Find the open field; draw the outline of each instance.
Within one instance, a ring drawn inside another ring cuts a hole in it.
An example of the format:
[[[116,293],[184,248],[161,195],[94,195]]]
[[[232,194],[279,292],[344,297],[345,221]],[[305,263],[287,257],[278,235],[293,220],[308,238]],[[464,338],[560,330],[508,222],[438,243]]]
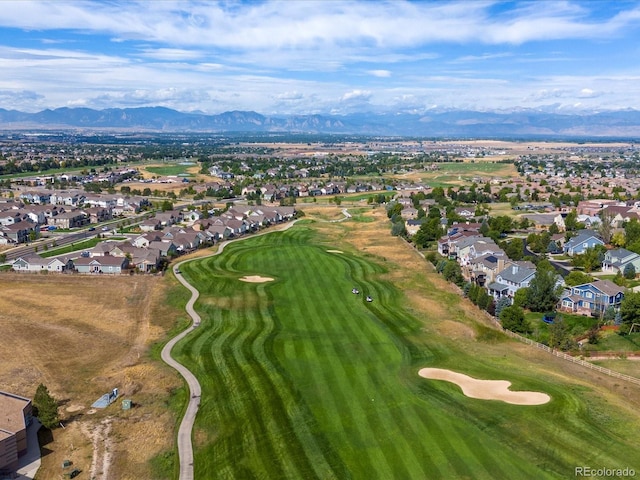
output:
[[[175,349],[175,356],[198,376],[204,391],[195,431],[195,478],[206,478],[214,473],[220,478],[566,478],[573,475],[576,464],[627,466],[640,470],[635,435],[640,424],[640,389],[556,358],[507,339],[435,274],[422,259],[399,239],[389,236],[383,208],[368,210],[373,221],[330,223],[325,220],[340,218],[339,209],[320,206],[304,209],[309,220],[322,211],[323,222],[303,221],[290,230],[230,244],[222,255],[183,265],[182,274],[202,290],[196,306],[204,322]],[[510,381],[512,391],[525,390],[549,394],[551,403],[535,406],[510,405],[504,402],[470,399],[454,384],[420,378],[417,371],[424,367],[446,368],[480,379]],[[239,280],[247,274],[276,279],[270,283],[247,283]],[[350,293],[355,285],[361,290],[360,296]],[[367,303],[363,296],[371,295],[375,301]]]
[[[169,164],[161,166],[149,166],[145,167],[145,170],[155,175],[168,176],[187,175],[191,176],[190,170],[194,165]],[[197,165],[195,165],[197,170]]]
[[[184,293],[181,289],[174,292],[160,277],[144,276],[103,277],[72,275],[2,273],[0,277],[0,389],[31,397],[41,381],[61,403],[60,414],[65,428],[55,429],[44,450],[43,463],[37,477],[44,480],[60,478],[62,459],[70,459],[86,478],[151,479],[160,478],[152,471],[150,460],[162,452],[173,451],[174,437],[165,433],[173,430],[175,421],[174,413],[166,408],[174,392],[179,393],[180,382],[175,373],[149,356],[149,346],[160,339],[183,316],[162,300],[168,295],[180,301]],[[99,397],[117,386],[124,397],[133,400],[135,408],[125,412],[120,409],[120,399],[110,407],[92,414],[89,406]]]

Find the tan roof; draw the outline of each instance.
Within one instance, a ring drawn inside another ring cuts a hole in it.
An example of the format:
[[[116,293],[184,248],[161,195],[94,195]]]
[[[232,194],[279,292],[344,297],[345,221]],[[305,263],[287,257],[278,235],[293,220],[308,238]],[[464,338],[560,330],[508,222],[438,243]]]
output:
[[[30,400],[19,396],[4,392],[0,392],[0,429],[9,432],[14,433],[24,429],[25,425],[24,413],[24,408],[29,404]]]

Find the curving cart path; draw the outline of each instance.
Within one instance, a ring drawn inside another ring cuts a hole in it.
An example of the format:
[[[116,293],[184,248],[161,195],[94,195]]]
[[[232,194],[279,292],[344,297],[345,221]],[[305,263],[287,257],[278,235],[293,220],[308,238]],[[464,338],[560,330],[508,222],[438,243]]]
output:
[[[195,418],[199,407],[201,394],[201,387],[195,375],[171,356],[171,351],[176,344],[200,325],[201,318],[194,309],[194,305],[199,296],[199,291],[185,280],[179,271],[181,265],[190,261],[199,260],[206,257],[198,257],[194,259],[186,260],[178,263],[173,267],[174,275],[191,293],[191,297],[185,308],[192,320],[191,326],[169,341],[162,350],[161,357],[164,362],[178,371],[186,381],[190,392],[188,405],[178,431],[177,442],[180,467],[179,480],[194,480],[192,433]],[[219,244],[219,249],[207,257],[219,255],[229,243],[277,231],[284,231],[294,225],[297,220],[293,220],[282,227],[277,229],[273,228],[257,234],[226,241]]]

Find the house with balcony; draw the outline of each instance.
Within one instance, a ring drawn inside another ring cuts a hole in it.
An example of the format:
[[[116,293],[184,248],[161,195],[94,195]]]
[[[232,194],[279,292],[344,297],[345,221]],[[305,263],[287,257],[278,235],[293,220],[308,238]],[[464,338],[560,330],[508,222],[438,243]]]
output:
[[[560,310],[577,314],[598,316],[603,314],[607,308],[612,307],[618,311],[625,294],[625,289],[608,280],[596,280],[596,281],[580,285],[577,285],[565,290],[560,301]]]
[[[516,291],[522,288],[528,287],[536,273],[535,266],[531,267],[514,262],[512,262],[496,275],[495,281],[488,284],[487,287],[488,293],[493,296],[496,300],[502,297],[507,297],[513,299]]]

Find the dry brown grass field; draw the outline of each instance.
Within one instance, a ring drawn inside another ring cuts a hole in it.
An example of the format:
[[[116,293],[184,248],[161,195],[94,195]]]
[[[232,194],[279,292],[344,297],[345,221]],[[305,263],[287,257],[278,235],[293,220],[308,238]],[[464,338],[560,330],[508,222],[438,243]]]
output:
[[[94,276],[2,273],[0,277],[0,329],[0,388],[32,398],[38,383],[44,383],[57,400],[61,401],[60,414],[64,428],[53,429],[53,438],[45,447],[38,479],[60,479],[62,459],[68,459],[89,478],[153,478],[147,461],[158,453],[172,448],[175,419],[165,405],[171,391],[182,383],[174,372],[148,356],[149,345],[160,339],[182,314],[165,305],[164,299],[171,285],[161,277],[141,276],[100,277]],[[116,386],[123,395],[113,406],[92,413],[91,403]],[[121,398],[132,399],[135,407],[128,411],[121,411]]]

